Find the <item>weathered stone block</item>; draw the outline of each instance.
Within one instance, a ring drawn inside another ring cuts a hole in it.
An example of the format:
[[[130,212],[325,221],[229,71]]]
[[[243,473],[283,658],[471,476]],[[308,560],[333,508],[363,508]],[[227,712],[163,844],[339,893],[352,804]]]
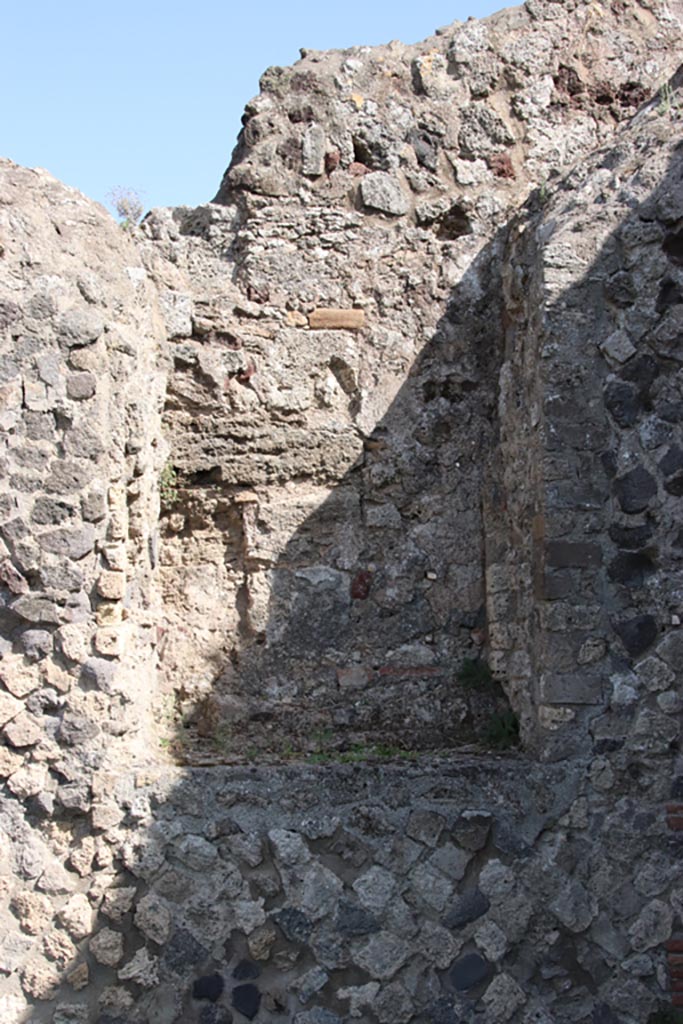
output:
[[[360,186],[361,198],[366,207],[394,216],[401,216],[408,212],[409,204],[398,180],[390,174],[381,171],[377,171],[366,175],[361,179]]]
[[[549,565],[558,568],[565,568],[569,567],[584,568],[598,567],[602,562],[602,551],[599,545],[582,542],[556,541],[550,541],[546,547],[546,558]]]
[[[327,144],[325,130],[319,124],[311,124],[305,131],[302,142],[302,173],[308,177],[319,177],[325,172],[325,152]]]
[[[658,636],[658,627],[655,618],[648,614],[642,614],[627,620],[623,620],[614,624],[614,629],[628,653],[635,657],[645,652],[652,644]]]
[[[96,392],[97,382],[95,376],[87,370],[69,374],[66,383],[66,387],[67,397],[73,400],[80,401],[87,400],[93,397]]]
[[[604,700],[604,680],[602,676],[593,675],[587,672],[582,674],[546,675],[541,678],[541,697],[548,704],[570,705],[574,704],[587,705],[601,705]]]
[[[653,477],[641,465],[614,481],[614,490],[618,501],[623,511],[628,514],[634,514],[645,510],[657,493],[657,486]]]
[[[126,589],[126,577],[123,572],[115,571],[103,571],[98,578],[97,585],[98,594],[102,597],[110,600],[117,601],[121,600],[125,597]]]
[[[38,539],[38,543],[43,551],[78,561],[93,550],[95,539],[94,529],[91,525],[87,524],[79,528],[68,529],[64,528],[41,534]]]

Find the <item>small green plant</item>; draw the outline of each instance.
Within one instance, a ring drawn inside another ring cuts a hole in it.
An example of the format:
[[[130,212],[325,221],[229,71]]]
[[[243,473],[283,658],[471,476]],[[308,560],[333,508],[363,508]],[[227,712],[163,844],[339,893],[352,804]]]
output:
[[[108,195],[107,199],[119,218],[121,227],[130,231],[139,224],[144,212],[144,207],[139,193],[132,189],[121,187],[114,187]]]
[[[325,764],[330,762],[334,759],[330,753],[322,751],[319,751],[308,754],[306,759],[309,764]]]
[[[327,764],[332,762],[346,764],[357,763],[371,759],[390,760],[399,758],[413,760],[419,756],[417,751],[404,749],[390,744],[381,744],[369,745],[358,743],[344,751],[323,749],[320,743],[317,751],[307,754],[306,759],[309,764]],[[322,734],[323,739],[329,739],[329,733]]]
[[[229,723],[225,723],[216,725],[210,738],[211,744],[214,749],[228,754],[233,749],[235,737],[233,726]]]
[[[659,95],[660,101],[658,108],[658,112],[660,116],[665,116],[678,111],[678,102],[674,92],[668,82],[661,87]]]
[[[488,689],[495,683],[493,675],[487,662],[481,659],[465,658],[462,663],[456,674],[457,681],[466,687],[478,689]]]
[[[492,749],[504,750],[519,745],[519,721],[515,713],[510,709],[500,712],[496,712],[491,716],[484,733],[484,740]]]
[[[165,509],[169,509],[173,507],[177,501],[179,496],[178,481],[178,475],[174,466],[168,463],[162,469],[159,480],[159,489],[161,505]]]

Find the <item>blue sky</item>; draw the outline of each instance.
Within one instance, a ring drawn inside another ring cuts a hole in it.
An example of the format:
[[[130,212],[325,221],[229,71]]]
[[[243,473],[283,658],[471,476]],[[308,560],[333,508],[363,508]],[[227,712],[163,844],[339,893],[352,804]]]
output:
[[[436,28],[471,16],[482,17],[506,5],[505,0],[422,0],[400,3],[375,0],[318,1],[264,0],[234,4],[205,0],[154,2],[150,0],[117,0],[111,5],[91,0],[26,0],[7,4],[3,14],[3,57],[0,63],[0,154],[27,166],[41,166],[102,203],[115,186],[138,190],[146,208],[162,205],[195,205],[213,198],[235,142],[243,106],[258,90],[258,77],[269,65],[294,63],[300,47],[323,49],[383,43],[395,38],[411,44],[433,33]]]

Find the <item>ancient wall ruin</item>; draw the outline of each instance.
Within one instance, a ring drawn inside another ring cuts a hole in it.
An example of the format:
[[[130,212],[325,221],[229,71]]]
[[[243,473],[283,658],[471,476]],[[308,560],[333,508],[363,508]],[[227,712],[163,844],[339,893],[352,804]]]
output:
[[[683,256],[677,55],[683,13],[678,4],[531,0],[482,22],[456,23],[420,45],[305,54],[293,68],[266,71],[216,200],[197,209],[153,210],[135,230],[123,231],[97,206],[44,173],[0,163],[0,386],[2,393],[0,748],[0,1020],[25,1024],[226,1024],[244,1022],[453,1024],[473,1020],[527,1024],[653,1024],[683,1000],[681,861],[680,501],[683,490],[679,343]],[[522,747],[492,750],[519,720]]]

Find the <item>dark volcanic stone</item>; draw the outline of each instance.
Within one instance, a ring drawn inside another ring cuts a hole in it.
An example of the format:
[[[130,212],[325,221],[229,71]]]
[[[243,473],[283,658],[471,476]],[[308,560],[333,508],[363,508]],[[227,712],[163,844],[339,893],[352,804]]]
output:
[[[273,918],[287,940],[301,944],[306,944],[310,937],[312,930],[312,924],[308,917],[300,911],[293,908],[286,908],[274,914]]]
[[[40,525],[58,525],[69,519],[74,517],[76,513],[73,506],[61,501],[47,497],[40,497],[36,499],[31,515],[31,519],[36,523]]]
[[[668,279],[661,284],[656,304],[656,310],[660,315],[666,311],[670,306],[683,304],[683,294],[675,281]]]
[[[594,747],[594,752],[597,754],[606,754],[613,753],[621,749],[624,745],[624,739],[608,738],[595,740]]]
[[[201,1008],[199,1016],[198,1024],[232,1024],[233,1018],[231,1012],[224,1006],[206,1005]]]
[[[338,904],[336,920],[336,928],[343,937],[355,937],[369,934],[378,930],[379,925],[374,915],[359,905],[343,898]]]
[[[657,570],[650,556],[643,552],[629,552],[620,554],[608,565],[608,576],[612,581],[635,587],[643,586],[650,575]]]
[[[668,477],[683,470],[683,450],[675,445],[669,448],[666,453],[660,461],[658,465],[663,474]]]
[[[617,306],[621,307],[625,307],[629,305],[634,301],[635,293],[634,286],[629,273],[625,271],[619,271],[610,278],[604,285],[606,297]]]
[[[261,999],[261,994],[255,985],[251,984],[240,985],[233,989],[232,994],[232,1004],[234,1008],[249,1020],[253,1020],[259,1010]]]
[[[641,397],[636,385],[618,381],[612,381],[605,387],[604,399],[606,407],[617,424],[624,428],[634,426],[642,410]]]
[[[650,355],[641,355],[634,359],[630,360],[620,373],[620,377],[624,380],[638,385],[640,391],[644,394],[658,376],[660,367],[656,359]]]
[[[219,973],[214,973],[195,980],[192,991],[193,998],[200,1000],[207,1000],[213,1003],[219,999],[225,988],[225,983],[223,978]]]
[[[458,1015],[452,998],[444,996],[440,998],[427,1009],[427,1019],[430,1024],[460,1024],[461,1019]]]
[[[437,168],[439,143],[438,138],[430,132],[423,130],[413,129],[408,136],[408,142],[413,146],[419,164],[434,172]]]
[[[196,965],[207,958],[208,952],[194,937],[188,930],[179,927],[174,933],[163,952],[163,959],[170,969],[179,972]]]
[[[678,423],[683,421],[683,401],[667,400],[661,402],[657,410],[661,419],[668,423]]]
[[[247,959],[243,959],[237,964],[233,971],[232,977],[237,980],[242,981],[251,980],[259,977],[261,973],[261,969],[259,965]]]
[[[492,837],[494,846],[502,853],[517,856],[522,856],[529,852],[530,846],[523,838],[513,824],[507,821],[498,818],[494,823]]]
[[[52,652],[53,648],[53,641],[52,634],[45,630],[34,629],[30,629],[23,632],[17,639],[18,644],[28,660],[33,662],[41,660]]]
[[[616,496],[623,511],[630,514],[643,511],[648,505],[657,492],[657,486],[653,477],[641,465],[616,480],[614,486]]]
[[[664,252],[673,263],[677,265],[683,266],[683,231],[669,233],[665,238],[662,247]]]
[[[605,1004],[599,1004],[594,1007],[591,1019],[591,1024],[621,1024],[621,1018],[617,1017],[609,1007]]]
[[[651,524],[646,524],[641,526],[631,527],[622,526],[617,524],[612,524],[609,528],[609,534],[611,539],[618,547],[629,550],[636,550],[647,544],[651,537],[653,532]]]
[[[468,850],[475,851],[484,847],[490,831],[492,819],[490,814],[486,812],[465,812],[460,815],[453,826],[452,833],[458,844]]]
[[[616,453],[610,450],[606,450],[600,454],[600,461],[605,474],[611,479],[616,476],[618,466]]]
[[[627,652],[634,657],[644,652],[654,641],[659,633],[656,621],[653,616],[645,614],[615,624],[614,628]]]
[[[480,985],[492,975],[491,966],[487,960],[477,953],[472,953],[466,955],[456,962],[450,972],[451,981],[457,991],[467,991]]]
[[[478,888],[463,894],[446,915],[443,921],[444,926],[452,930],[461,929],[464,925],[476,920],[488,911],[491,902]]]
[[[296,1024],[344,1024],[341,1018],[335,1013],[323,1007],[314,1007],[309,1010],[297,1013],[294,1018]]]
[[[88,717],[72,712],[65,712],[57,729],[56,736],[61,743],[70,746],[79,746],[94,738],[100,731],[97,725]]]
[[[558,568],[579,567],[590,567],[599,566],[602,561],[602,554],[600,546],[583,542],[573,542],[556,540],[547,542],[546,555],[548,565]]]
[[[666,491],[673,496],[678,497],[683,496],[683,473],[679,473],[665,481],[664,486]]]

